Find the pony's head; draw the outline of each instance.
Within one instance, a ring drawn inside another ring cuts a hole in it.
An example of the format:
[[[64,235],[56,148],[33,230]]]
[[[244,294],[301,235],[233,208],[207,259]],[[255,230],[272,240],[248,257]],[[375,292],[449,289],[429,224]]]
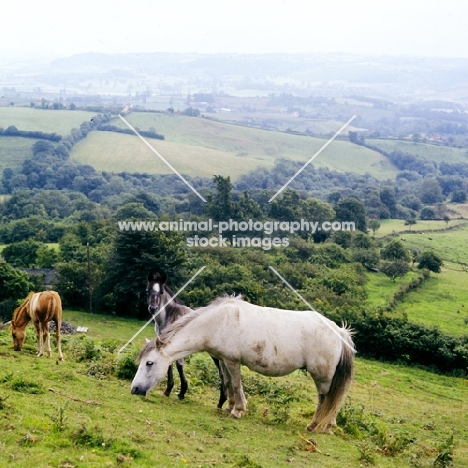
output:
[[[157,270],[156,272],[150,272],[148,275],[148,280],[146,290],[147,295],[148,311],[153,315],[158,311],[161,305],[162,296],[164,293],[164,287],[166,280],[166,274]]]
[[[15,319],[20,311],[21,306],[15,309],[13,319],[11,323],[11,328],[13,341],[14,351],[21,351],[25,340],[26,334],[26,327],[19,327]]]
[[[140,353],[139,360],[139,366],[131,385],[131,394],[144,395],[155,387],[159,382],[165,378],[168,367],[171,363],[169,359],[163,355],[160,351],[162,343],[158,336],[154,339],[149,341]]]

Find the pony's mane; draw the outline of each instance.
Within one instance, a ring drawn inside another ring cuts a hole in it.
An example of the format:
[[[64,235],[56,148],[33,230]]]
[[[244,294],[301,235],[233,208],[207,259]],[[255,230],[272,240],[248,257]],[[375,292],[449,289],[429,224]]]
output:
[[[206,306],[201,308],[196,309],[179,318],[175,321],[166,327],[158,338],[161,344],[163,344],[172,338],[175,333],[197,317],[213,307],[219,306],[229,301],[243,301],[243,295],[230,295],[226,294],[214,300]],[[156,346],[156,343],[153,345]]]
[[[167,292],[171,299],[173,298],[172,302],[173,304],[185,306],[185,303],[180,299],[178,297],[174,298],[174,293],[170,287],[165,284],[164,283],[163,287],[166,292]]]
[[[28,295],[21,304],[16,308],[15,308],[11,322],[13,326],[17,326],[15,325],[18,319],[23,312],[29,302],[29,301],[33,294],[35,294],[34,292],[30,292]]]

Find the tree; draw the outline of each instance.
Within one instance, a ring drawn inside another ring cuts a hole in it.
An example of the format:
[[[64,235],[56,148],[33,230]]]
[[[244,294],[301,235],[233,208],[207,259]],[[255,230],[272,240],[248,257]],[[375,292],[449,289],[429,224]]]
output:
[[[373,233],[374,238],[375,236],[376,231],[380,228],[381,224],[380,224],[379,220],[375,219],[370,219],[367,224],[369,229],[371,229]]]
[[[453,192],[451,200],[454,203],[465,203],[467,199],[467,195],[466,191],[462,190],[457,190]]]
[[[143,203],[138,203],[132,202],[124,205],[117,209],[114,217],[118,220],[143,219],[149,219],[154,218],[154,213],[146,209]]]
[[[55,264],[59,261],[59,253],[53,248],[44,244],[38,248],[36,258],[36,264],[38,268],[53,268]]]
[[[18,267],[29,268],[33,266],[36,262],[37,252],[41,245],[40,243],[29,239],[22,241],[13,243],[6,246],[2,251],[2,255],[7,262],[13,265]]]
[[[0,283],[2,286],[0,289],[0,302],[9,299],[21,299],[27,296],[30,289],[31,284],[26,273],[17,269],[4,262],[0,262]]]
[[[396,206],[396,202],[395,195],[393,187],[385,187],[381,190],[380,195],[380,199],[382,203],[386,205],[390,213],[390,217],[395,217]]]
[[[420,199],[423,204],[433,204],[437,203],[442,202],[444,198],[443,196],[441,187],[437,179],[433,178],[427,178],[429,179],[424,179],[421,185],[420,190]]]
[[[352,250],[352,261],[360,263],[367,268],[373,268],[377,267],[380,261],[380,258],[378,250],[374,248],[369,249],[357,248]]]
[[[397,239],[395,239],[390,242],[382,249],[381,253],[381,257],[386,260],[392,261],[401,260],[407,262],[411,259],[408,250],[404,246],[402,242]]]
[[[363,203],[357,199],[353,197],[349,197],[339,201],[335,207],[336,217],[337,220],[343,222],[354,222],[356,229],[360,230],[364,232],[367,230],[366,220],[365,207]]]
[[[417,259],[418,263],[418,269],[428,268],[427,269],[436,273],[440,273],[443,262],[442,258],[432,251],[423,251]]]
[[[405,225],[409,226],[409,230],[411,231],[411,227],[417,223],[417,221],[415,219],[411,218],[406,220],[405,221]]]
[[[301,200],[299,194],[293,190],[287,189],[281,196],[276,198],[271,204],[270,209],[270,216],[278,220],[290,221],[299,219],[301,215]]]
[[[208,203],[206,207],[206,213],[216,221],[234,219],[234,205],[232,201],[232,193],[233,185],[229,176],[225,177],[219,175],[213,176],[213,181],[215,184],[216,191],[214,195],[208,195],[207,198]]]
[[[386,261],[382,262],[380,269],[385,275],[389,277],[394,281],[398,277],[402,277],[406,275],[410,269],[409,264],[404,260],[398,259],[393,261]]]
[[[435,219],[435,213],[433,209],[429,207],[425,207],[421,210],[420,214],[420,218],[423,220],[426,220]]]
[[[135,316],[146,316],[147,312],[146,298],[144,294],[148,272],[157,269],[163,270],[170,279],[171,287],[175,288],[182,285],[182,281],[187,281],[186,267],[188,262],[187,251],[180,232],[161,231],[139,231],[135,232],[117,231],[105,268],[106,272],[103,288],[103,295],[111,295],[115,304],[115,312],[120,315]]]
[[[374,242],[371,237],[366,234],[361,232],[356,232],[352,237],[352,247],[354,248],[367,249],[374,247]]]

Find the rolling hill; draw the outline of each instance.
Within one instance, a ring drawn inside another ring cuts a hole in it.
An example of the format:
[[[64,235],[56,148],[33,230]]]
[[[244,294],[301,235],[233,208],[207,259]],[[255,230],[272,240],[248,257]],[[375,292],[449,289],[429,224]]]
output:
[[[32,138],[12,137],[0,137],[0,174],[3,174],[4,169],[9,168],[14,168],[20,166],[24,160],[32,156],[32,147],[37,140]]]
[[[142,130],[154,128],[156,132],[165,136],[165,141],[149,140],[150,144],[180,172],[188,175],[210,177],[215,174],[230,175],[233,180],[257,167],[271,168],[280,159],[307,162],[328,140],[305,136],[257,129],[222,123],[202,118],[196,118],[179,115],[134,112],[125,117],[132,125]],[[74,147],[71,154],[71,159],[84,164],[89,164],[99,170],[158,173],[169,173],[170,171],[144,143],[135,136],[108,132],[91,132],[89,136]],[[368,173],[380,179],[394,178],[398,171],[384,156],[375,151],[352,144],[344,140],[337,140],[324,150],[314,162],[317,167],[326,166],[333,169],[363,174]],[[115,118],[112,124],[125,129],[125,123]]]
[[[398,140],[374,139],[366,139],[366,144],[377,147],[387,153],[390,153],[397,150],[402,152],[411,154],[438,163],[444,161],[448,163],[468,163],[468,153],[466,148],[457,148],[432,144]]]
[[[79,128],[82,123],[91,119],[97,113],[77,110],[71,111],[63,110],[39,109],[23,107],[2,107],[0,113],[0,127],[5,129],[12,125],[23,131],[40,131],[46,133],[56,133],[62,136],[69,134],[72,128]]]

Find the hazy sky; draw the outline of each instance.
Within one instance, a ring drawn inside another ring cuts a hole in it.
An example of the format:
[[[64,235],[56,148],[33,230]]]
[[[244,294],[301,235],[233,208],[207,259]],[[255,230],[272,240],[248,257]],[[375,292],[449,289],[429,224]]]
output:
[[[85,52],[189,52],[208,53],[339,52],[442,57],[468,57],[468,0],[323,0],[319,2],[311,0],[148,0],[121,1],[117,0],[82,0],[75,2],[60,0],[14,0],[5,4],[0,22],[0,56],[17,56],[17,54],[39,55],[51,58]]]

